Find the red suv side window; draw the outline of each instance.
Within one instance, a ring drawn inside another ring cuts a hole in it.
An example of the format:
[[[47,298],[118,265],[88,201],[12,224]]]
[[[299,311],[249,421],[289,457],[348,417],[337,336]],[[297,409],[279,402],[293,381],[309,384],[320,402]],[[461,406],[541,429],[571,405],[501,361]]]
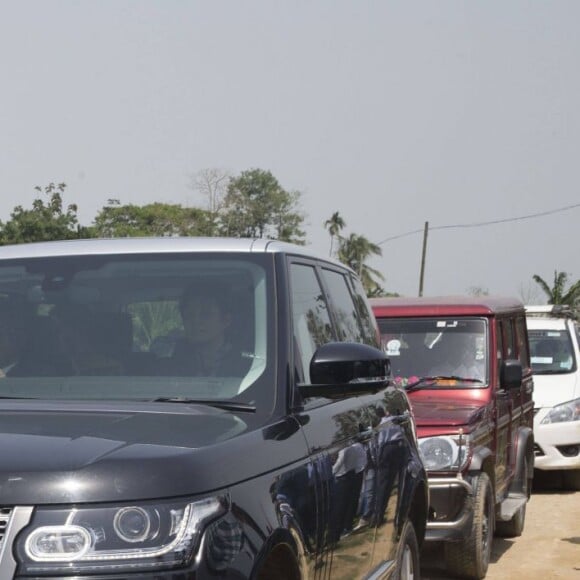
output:
[[[522,365],[522,369],[526,369],[530,368],[530,364],[528,348],[527,337],[527,330],[525,321],[525,317],[519,317],[516,321],[516,327],[519,359]]]
[[[501,325],[503,329],[503,353],[504,359],[513,359],[517,357],[516,349],[516,345],[514,333],[513,323],[512,319],[505,319],[501,321]]]

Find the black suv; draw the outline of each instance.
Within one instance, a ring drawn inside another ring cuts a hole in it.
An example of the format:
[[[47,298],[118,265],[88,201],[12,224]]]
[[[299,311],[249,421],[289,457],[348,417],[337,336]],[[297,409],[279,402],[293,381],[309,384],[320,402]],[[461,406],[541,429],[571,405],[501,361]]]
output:
[[[0,247],[0,578],[288,578],[418,577],[418,547],[424,536],[428,501],[425,471],[419,458],[413,420],[405,392],[388,384],[389,364],[378,344],[376,323],[355,273],[337,263],[314,256],[303,248],[266,240],[181,239],[91,240]]]

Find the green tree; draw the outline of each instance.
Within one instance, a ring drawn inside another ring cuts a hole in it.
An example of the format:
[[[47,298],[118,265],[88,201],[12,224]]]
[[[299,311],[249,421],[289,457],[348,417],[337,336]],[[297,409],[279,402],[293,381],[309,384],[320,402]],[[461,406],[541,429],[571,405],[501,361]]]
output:
[[[580,279],[566,289],[568,281],[568,273],[562,272],[554,271],[554,278],[553,285],[551,288],[546,281],[538,275],[533,275],[533,279],[540,287],[546,295],[548,300],[548,304],[558,305],[556,304],[568,305],[576,309],[580,304]]]
[[[324,227],[328,230],[331,240],[330,245],[329,256],[333,256],[334,243],[335,239],[340,238],[340,233],[346,224],[342,217],[337,210],[332,214],[331,218],[324,222]]]
[[[364,236],[352,233],[347,238],[339,237],[338,257],[340,261],[348,266],[358,273],[364,288],[368,296],[378,296],[384,294],[384,290],[381,286],[379,280],[383,281],[384,277],[379,271],[369,266],[366,262],[373,256],[382,256],[382,250],[380,246],[371,242]]]
[[[300,192],[289,192],[283,189],[271,172],[259,169],[252,169],[243,172],[230,180],[220,213],[221,234],[227,236],[268,238],[300,244],[304,243],[304,232],[301,228],[304,218],[303,213],[299,210]]]
[[[66,187],[65,183],[51,183],[43,188],[39,186],[35,187],[36,191],[48,197],[47,203],[40,196],[33,200],[32,209],[25,209],[20,205],[16,206],[11,214],[11,218],[5,223],[0,222],[0,245],[59,240],[76,239],[90,236],[90,230],[79,225],[77,215],[77,204],[69,204],[65,210],[63,206],[63,197]]]
[[[107,206],[103,207],[95,218],[93,229],[95,235],[99,237],[141,237],[164,236],[202,236],[211,234],[212,222],[209,212],[198,208],[186,207],[176,204],[154,203],[141,206],[130,204],[122,206],[118,200],[110,199]]]

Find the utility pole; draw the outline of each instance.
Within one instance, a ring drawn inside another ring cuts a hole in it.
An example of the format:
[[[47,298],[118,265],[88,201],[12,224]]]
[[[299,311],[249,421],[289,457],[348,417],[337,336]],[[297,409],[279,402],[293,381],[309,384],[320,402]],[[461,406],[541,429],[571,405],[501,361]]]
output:
[[[420,298],[423,294],[424,272],[425,268],[426,254],[427,242],[429,223],[428,221],[425,222],[424,231],[423,242],[421,263],[420,274],[419,291],[418,295]]]

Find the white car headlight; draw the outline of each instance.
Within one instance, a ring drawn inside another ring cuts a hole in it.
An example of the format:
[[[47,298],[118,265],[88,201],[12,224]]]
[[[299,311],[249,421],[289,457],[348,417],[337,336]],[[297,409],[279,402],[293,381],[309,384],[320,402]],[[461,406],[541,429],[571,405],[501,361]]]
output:
[[[419,452],[426,470],[431,471],[454,470],[461,470],[465,465],[468,459],[469,441],[467,437],[461,435],[461,446],[460,443],[460,435],[456,436],[440,436],[424,438],[419,439]]]
[[[580,420],[580,398],[556,406],[551,409],[546,416],[542,419],[541,424],[559,423]]]
[[[208,523],[226,512],[226,504],[223,498],[212,497],[197,502],[173,501],[141,502],[131,505],[118,506],[108,505],[69,508],[55,507],[43,507],[36,510],[30,524],[19,538],[17,549],[17,556],[26,574],[77,574],[96,573],[103,570],[119,572],[135,572],[164,568],[173,568],[184,564],[190,556],[198,538]]]

